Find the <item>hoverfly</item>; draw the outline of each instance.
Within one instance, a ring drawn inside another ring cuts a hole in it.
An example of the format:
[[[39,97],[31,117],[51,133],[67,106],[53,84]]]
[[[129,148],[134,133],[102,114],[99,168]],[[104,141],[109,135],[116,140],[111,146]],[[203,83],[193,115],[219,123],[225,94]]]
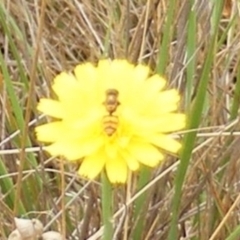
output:
[[[110,89],[106,90],[106,97],[104,102],[103,103],[108,113],[108,115],[104,116],[103,119],[103,127],[105,132],[108,136],[112,136],[116,131],[118,126],[119,120],[117,116],[113,115],[113,114],[117,109],[117,108],[120,104],[118,100],[118,96],[119,92],[115,89]]]

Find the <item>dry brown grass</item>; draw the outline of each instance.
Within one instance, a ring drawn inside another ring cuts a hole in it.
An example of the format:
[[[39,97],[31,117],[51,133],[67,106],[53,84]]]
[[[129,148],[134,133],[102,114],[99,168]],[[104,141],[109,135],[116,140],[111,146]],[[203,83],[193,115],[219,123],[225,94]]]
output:
[[[154,0],[150,1],[136,0],[129,1],[91,0],[47,0],[45,6],[38,1],[12,0],[14,1],[3,0],[2,4],[7,12],[6,22],[26,76],[30,82],[23,82],[17,59],[12,50],[11,42],[1,24],[0,29],[0,46],[11,77],[16,95],[24,113],[29,112],[30,120],[37,119],[36,102],[40,97],[52,95],[50,88],[54,76],[62,70],[72,70],[76,64],[87,61],[96,62],[102,57],[125,58],[134,63],[143,62],[155,69],[160,58],[159,45],[162,40],[162,31],[167,9],[168,0]],[[239,61],[239,48],[240,26],[239,21],[231,29],[225,30],[235,10],[239,19],[239,10],[235,4],[231,5],[227,0],[219,28],[226,37],[214,58],[208,88],[208,96],[200,131],[191,160],[183,189],[179,219],[179,239],[193,239],[208,240],[226,215],[239,194],[240,168],[240,157],[239,124],[238,119],[231,121],[229,117],[234,91],[233,83],[237,81],[237,76],[240,72]],[[66,218],[66,231],[67,239],[96,239],[91,237],[101,226],[100,184],[96,182],[89,184],[81,179],[75,179],[74,167],[65,166],[67,171],[65,176]],[[166,239],[171,218],[171,205],[174,189],[174,181],[177,157],[169,157],[153,174],[151,179],[160,178],[143,193],[149,195],[141,218],[146,219],[141,239],[147,240]],[[36,157],[38,161],[38,166],[28,166],[29,170],[24,172],[23,179],[28,179],[37,175],[41,177],[43,184],[41,192],[31,185],[34,202],[27,206],[28,217],[39,217],[47,228],[61,230],[61,216],[57,215],[62,209],[60,202],[61,191],[59,166],[53,160],[51,165],[45,163],[51,161],[45,153],[40,152]],[[184,95],[186,87],[186,58],[187,24],[190,8],[189,1],[176,1],[178,5],[175,13],[174,32],[169,48],[169,59],[165,73],[170,85],[178,87]],[[210,34],[210,20],[212,13],[208,1],[195,0],[198,11],[196,58],[197,69],[192,87],[192,102],[198,87],[199,78],[208,50],[208,41]],[[1,149],[15,149],[21,146],[21,134],[3,141],[19,128],[2,78],[0,82],[0,127]],[[3,240],[13,227],[12,223],[14,214],[11,204],[5,202],[8,193],[2,192],[0,200],[0,236]],[[118,186],[115,191],[115,211],[120,211],[116,219],[116,239],[122,239],[125,215],[125,186]],[[215,239],[224,240],[239,223],[239,204],[236,205]],[[17,183],[19,153],[1,156],[14,183]],[[135,223],[132,218],[133,209],[131,203],[128,209],[130,235]],[[189,110],[192,103],[183,101],[182,109]],[[29,135],[34,146],[38,145],[30,128]],[[28,201],[23,193],[23,201],[26,205]],[[15,23],[20,32],[13,28]],[[69,199],[75,199],[68,206]],[[136,194],[134,189],[131,195]]]

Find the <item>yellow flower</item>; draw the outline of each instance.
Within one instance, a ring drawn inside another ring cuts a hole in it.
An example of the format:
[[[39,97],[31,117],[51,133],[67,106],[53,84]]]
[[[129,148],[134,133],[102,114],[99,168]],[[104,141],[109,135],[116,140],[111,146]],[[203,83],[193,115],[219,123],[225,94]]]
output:
[[[56,76],[52,87],[58,98],[57,100],[47,99],[41,99],[38,106],[38,110],[56,119],[55,121],[36,127],[37,139],[50,144],[45,149],[53,156],[62,155],[69,161],[82,160],[78,173],[90,179],[94,179],[104,168],[111,183],[124,183],[127,179],[128,171],[137,171],[142,164],[152,167],[157,166],[164,157],[164,151],[176,153],[182,145],[167,133],[179,130],[185,127],[185,114],[176,113],[180,96],[176,90],[163,90],[166,84],[166,80],[156,74],[150,76],[150,69],[146,66],[140,64],[135,66],[124,60],[100,60],[97,67],[90,63],[80,64],[74,70],[74,74],[63,72]]]

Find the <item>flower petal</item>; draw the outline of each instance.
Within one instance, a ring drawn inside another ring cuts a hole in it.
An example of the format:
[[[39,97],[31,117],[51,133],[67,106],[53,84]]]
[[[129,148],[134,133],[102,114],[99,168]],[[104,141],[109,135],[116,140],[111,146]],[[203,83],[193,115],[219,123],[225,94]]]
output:
[[[138,136],[143,136],[147,134],[157,132],[161,133],[165,133],[180,130],[184,128],[186,124],[186,118],[185,114],[175,113],[169,113],[163,114],[159,116],[144,116],[138,115],[129,109],[125,109],[122,113],[122,117],[124,122],[128,123],[128,127],[130,129]]]
[[[133,77],[133,81],[134,79],[138,84],[146,80],[147,79],[150,72],[150,71],[149,67],[141,64],[137,65],[134,69],[132,79]]]
[[[45,148],[51,155],[56,156],[62,155],[63,156],[68,160],[70,161],[74,161],[80,159],[97,151],[103,144],[103,139],[101,138],[94,138],[96,139],[81,141],[59,141],[54,143],[50,145]]]
[[[54,142],[62,138],[67,132],[63,125],[61,121],[55,121],[57,122],[53,122],[42,125],[36,127],[35,130],[37,137],[38,140],[44,142]]]
[[[52,87],[52,88],[59,98],[59,99],[63,100],[66,99],[66,93],[72,92],[73,91],[75,92],[76,87],[78,84],[75,77],[71,74],[64,72],[61,73],[55,77],[53,86]],[[67,95],[68,97],[68,94]]]
[[[160,93],[157,98],[155,102],[155,112],[158,114],[170,113],[171,112],[176,111],[178,107],[178,103],[180,100],[180,96],[176,89],[172,89]]]
[[[88,86],[86,87],[93,86],[95,82],[96,83],[97,74],[97,70],[95,66],[93,64],[89,63],[84,63],[86,64],[80,64],[75,67],[74,72],[77,80],[81,82],[83,84],[83,88],[84,87]]]
[[[93,179],[102,171],[106,161],[106,159],[103,153],[99,152],[98,154],[91,155],[85,158],[81,164],[81,165],[78,171],[79,175],[85,176],[86,177],[90,179]]]
[[[62,104],[58,101],[55,100],[42,98],[39,103],[37,107],[38,110],[49,116],[62,119],[66,113],[63,108]]]
[[[141,103],[141,108],[138,109],[139,114],[150,117],[160,117],[164,114],[166,113],[170,113],[177,110],[178,108],[180,97],[178,93],[175,89],[162,92],[158,92],[157,85],[155,86],[157,87],[151,86],[154,88],[152,89],[147,86],[144,86],[144,93],[141,94],[142,98]],[[139,98],[138,100],[138,105],[139,103]]]
[[[177,141],[171,137],[167,135],[160,134],[156,134],[158,135],[152,136],[148,139],[149,141],[150,142],[155,145],[170,152],[177,153],[181,147],[181,144]]]
[[[165,79],[159,75],[157,74],[155,74],[153,75],[146,80],[146,86],[148,90],[148,91],[145,92],[147,93],[158,92],[162,90],[166,85],[166,79]]]
[[[79,64],[76,68],[75,66],[74,72],[76,76],[77,82],[78,80],[80,87],[81,85],[81,94],[83,99],[85,99],[84,104],[86,104],[85,100],[89,100],[89,103],[90,107],[95,105],[99,103],[100,104],[104,101],[102,100],[103,94],[103,92],[99,91],[100,85],[100,81],[98,81],[97,69],[93,64],[89,63],[84,63],[86,64]]]
[[[123,158],[126,162],[128,166],[128,167],[131,171],[135,171],[139,169],[140,165],[138,161],[135,157],[131,155],[126,151],[122,150],[121,153],[120,153]]]
[[[114,159],[108,159],[106,163],[106,169],[107,175],[110,181],[110,182],[115,183],[124,183],[127,181],[127,177],[128,171],[126,162],[119,156],[117,158],[113,160]]]
[[[131,155],[135,157],[137,160],[145,165],[152,167],[155,167],[163,158],[163,156],[157,148],[150,144],[145,142],[135,141],[134,141],[129,145],[128,149]]]
[[[113,143],[115,142],[111,143],[110,141],[110,143],[106,143],[105,145],[105,149],[106,155],[109,159],[115,159],[117,156],[118,152],[118,148],[117,144]]]
[[[171,114],[166,114],[161,117],[163,118],[159,117],[160,118],[156,121],[158,122],[158,127],[155,129],[159,132],[166,133],[176,131],[183,129],[186,125],[186,116],[185,114],[177,113],[169,113]]]
[[[83,82],[77,80],[74,75],[63,72],[54,79],[54,83],[52,87],[54,91],[57,95],[62,104],[62,105],[66,110],[69,113],[65,115],[77,116],[79,117],[83,115],[93,107],[91,106],[96,106],[96,101],[98,101],[97,95],[94,93],[96,92],[94,87],[91,87],[95,85],[94,84],[86,83],[83,84]],[[101,102],[98,104],[101,105]]]
[[[126,61],[127,60],[117,60],[111,61],[107,59],[103,60],[100,60],[98,64],[97,73],[97,77],[99,84],[97,93],[98,92],[104,96],[105,93],[107,89],[115,89],[121,92],[119,98],[122,102],[122,100],[126,95],[126,85],[132,84],[131,83],[132,72],[134,68],[134,66]]]
[[[107,59],[105,59],[100,61],[99,61],[97,69],[97,74],[98,80],[101,84],[101,90],[103,93],[109,88],[115,88],[115,87],[111,78],[110,71],[109,71],[110,69],[111,61]]]
[[[139,104],[139,96],[136,96],[136,99],[138,103],[141,107],[139,112],[145,114],[149,114],[156,115],[156,114],[158,111],[158,109],[156,109],[156,100],[158,97],[163,87],[165,87],[166,83],[166,80],[161,77],[160,76],[155,74],[146,80],[143,84],[138,86],[139,90],[139,94],[141,97],[141,104]],[[149,110],[152,109],[152,111]]]

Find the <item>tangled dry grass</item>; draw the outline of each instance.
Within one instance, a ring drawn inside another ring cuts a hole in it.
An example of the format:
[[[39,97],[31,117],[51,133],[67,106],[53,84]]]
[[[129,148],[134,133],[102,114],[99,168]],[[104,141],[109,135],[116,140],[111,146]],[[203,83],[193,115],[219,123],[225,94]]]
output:
[[[191,5],[190,1],[174,1],[174,22],[169,30],[171,34],[166,54],[159,46],[162,44],[169,1],[165,0],[118,0],[114,1],[104,0],[94,1],[84,0],[18,1],[3,0],[0,4],[0,47],[7,70],[10,75],[14,93],[20,108],[18,114],[12,100],[2,73],[0,80],[0,146],[2,150],[21,149],[23,144],[28,147],[40,145],[35,140],[32,128],[36,121],[41,121],[36,110],[36,102],[40,97],[52,95],[50,88],[53,77],[63,70],[71,70],[76,64],[86,61],[96,62],[99,58],[126,58],[134,63],[141,62],[150,65],[153,70],[158,68],[162,56],[167,54],[166,67],[163,73],[169,81],[169,85],[177,87],[185,98],[182,103],[181,110],[190,111],[199,87],[200,76],[209,51],[209,41],[211,34],[211,19],[213,14],[211,2],[197,0]],[[218,41],[209,76],[207,97],[199,128],[193,130],[199,132],[185,179],[179,214],[179,224],[178,239],[197,239],[201,240],[212,239],[224,240],[239,223],[239,203],[235,201],[238,197],[240,176],[239,120],[237,115],[231,115],[233,102],[239,102],[240,89],[234,87],[240,80],[239,50],[240,26],[239,18],[240,13],[239,4],[226,0],[220,20]],[[8,174],[0,173],[0,234],[0,239],[6,239],[13,228],[14,214],[22,214],[15,209],[12,194],[16,191],[19,180],[19,161],[24,157],[25,161],[22,179],[24,188],[32,191],[20,190],[15,196],[23,201],[25,211],[25,217],[41,219],[46,229],[59,230],[64,227],[67,239],[99,239],[96,234],[101,228],[100,185],[97,181],[90,183],[75,176],[75,166],[65,166],[65,185],[63,191],[60,179],[63,169],[59,168],[58,159],[51,159],[41,151],[36,154],[30,153],[18,153],[2,155],[0,161],[6,167]],[[167,239],[171,218],[171,205],[174,194],[174,181],[178,158],[170,156],[152,175],[152,180],[158,180],[146,187],[147,200],[139,217],[144,223],[140,240]],[[115,239],[124,239],[124,232],[128,232],[129,240],[137,221],[133,215],[133,204],[125,202],[127,189],[123,186],[118,186],[115,190]],[[193,7],[197,15],[195,46],[192,46],[195,69],[192,73],[186,71],[188,65],[193,63],[187,57],[189,32],[188,25],[190,14]],[[24,125],[24,118],[26,123],[31,122],[24,140],[19,131]],[[220,223],[225,223],[215,237],[211,237]],[[8,189],[4,179],[12,181],[14,188]],[[191,83],[185,80],[191,73],[194,77]],[[136,194],[135,182],[133,182],[131,196]],[[61,199],[64,194],[65,206],[61,205]],[[128,216],[128,228],[123,224]],[[60,219],[64,210],[65,222]],[[39,178],[43,186],[39,188]]]

